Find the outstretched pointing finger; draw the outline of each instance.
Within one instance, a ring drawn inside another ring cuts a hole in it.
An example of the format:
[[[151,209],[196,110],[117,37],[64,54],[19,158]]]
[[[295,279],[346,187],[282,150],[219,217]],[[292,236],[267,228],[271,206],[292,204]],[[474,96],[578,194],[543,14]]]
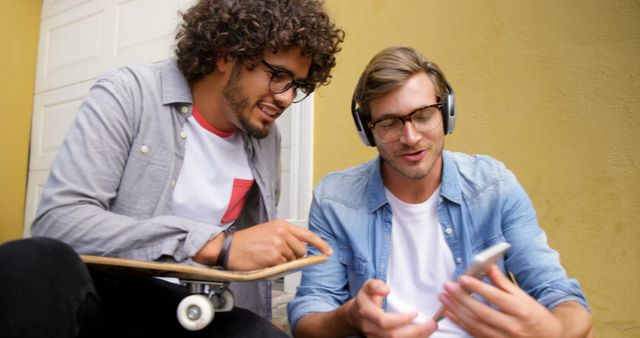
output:
[[[314,233],[307,229],[291,224],[289,224],[289,228],[292,234],[299,240],[306,243],[311,245],[319,249],[323,254],[328,255],[332,255],[332,248],[321,238]]]

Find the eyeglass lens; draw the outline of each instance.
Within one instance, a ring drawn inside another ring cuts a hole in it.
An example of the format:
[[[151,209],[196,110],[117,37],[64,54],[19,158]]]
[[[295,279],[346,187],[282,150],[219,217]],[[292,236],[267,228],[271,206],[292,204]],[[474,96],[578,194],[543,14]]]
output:
[[[288,90],[293,86],[295,96],[293,102],[296,103],[303,100],[313,91],[308,84],[301,81],[295,81],[292,73],[283,69],[279,69],[263,60],[260,61],[269,68],[271,75],[269,83],[269,88],[272,92],[277,94],[282,93]]]
[[[439,104],[435,105],[432,105],[421,108],[408,115],[401,117],[392,117],[384,118],[376,122],[372,123],[372,127],[375,134],[382,142],[393,142],[398,140],[402,135],[405,122],[411,121],[412,126],[419,132],[427,132],[437,128],[441,124],[442,120],[439,113]]]

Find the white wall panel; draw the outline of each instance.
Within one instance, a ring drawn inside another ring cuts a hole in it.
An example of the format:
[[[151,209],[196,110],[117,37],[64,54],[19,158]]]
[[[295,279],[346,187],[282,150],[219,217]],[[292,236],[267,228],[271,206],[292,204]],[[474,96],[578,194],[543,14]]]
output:
[[[278,207],[278,216],[305,225],[308,217],[308,209],[311,203],[312,188],[313,138],[313,121],[314,93],[307,98],[301,102],[291,106],[288,111],[277,120],[282,136],[282,185],[280,203]]]
[[[81,6],[75,7],[45,19],[41,22],[35,90],[38,93],[95,78],[105,69],[104,53],[105,49],[105,32],[107,21],[107,13],[104,1],[93,1]]]
[[[172,33],[177,23],[175,4],[169,1],[141,0],[136,1],[127,1],[118,5],[117,10],[117,41],[116,45],[118,50],[135,47],[137,45],[161,38]]]
[[[111,62],[115,65],[131,62],[155,62],[163,60],[173,55],[172,48],[176,27],[179,21],[177,13],[184,5],[185,1],[174,1],[139,0],[135,1],[121,1],[116,8],[116,13],[114,35],[115,40],[113,58]]]
[[[73,121],[82,101],[87,94],[93,81],[86,81],[81,83],[69,86],[40,94],[36,94],[34,98],[34,107],[32,121],[30,152],[30,171],[39,170],[45,170],[49,169],[56,154],[63,141],[66,134]]]
[[[91,62],[99,61],[101,57],[102,45],[99,38],[102,34],[103,30],[103,22],[104,16],[102,10],[88,15],[73,22],[57,27],[52,27],[47,31],[48,41],[46,41],[47,46],[44,72],[50,74],[70,66],[88,61]]]
[[[35,216],[39,202],[41,198],[44,185],[48,176],[49,172],[48,170],[44,171],[39,171],[31,172],[28,176],[28,182],[29,182],[26,195],[25,218],[25,222],[23,228],[23,237],[29,237],[31,233],[30,230],[30,226]]]
[[[91,0],[43,0],[42,12],[41,19],[45,19],[49,17],[62,12],[89,2]]]
[[[176,27],[179,21],[177,13],[191,4],[193,0],[104,0],[84,1],[62,0],[56,1],[46,0],[43,4],[43,14],[41,24],[37,74],[36,79],[36,93],[40,93],[83,81],[96,78],[108,68],[130,63],[148,63],[161,61],[173,55],[172,46]]]

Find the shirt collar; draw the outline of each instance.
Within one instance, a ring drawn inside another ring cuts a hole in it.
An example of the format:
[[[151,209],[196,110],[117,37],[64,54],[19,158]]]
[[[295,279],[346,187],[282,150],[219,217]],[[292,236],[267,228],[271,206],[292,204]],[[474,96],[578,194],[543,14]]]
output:
[[[459,182],[459,176],[458,169],[455,162],[452,157],[451,153],[447,151],[443,151],[442,155],[443,157],[443,166],[441,188],[440,196],[458,204],[462,204],[462,194]]]
[[[367,186],[366,193],[368,197],[368,201],[367,205],[369,213],[372,213],[383,206],[388,203],[385,193],[385,189],[382,178],[381,173],[381,163],[382,159],[379,155],[378,157],[370,161],[369,162],[369,168],[371,172],[369,176],[369,182]]]
[[[165,105],[177,103],[186,103],[193,104],[190,85],[178,67],[175,59],[170,59],[160,63],[159,65],[161,74],[162,92],[162,104]]]
[[[443,169],[442,180],[440,188],[440,196],[458,204],[462,204],[462,197],[456,165],[448,151],[443,151]],[[381,207],[388,203],[385,193],[385,189],[381,174],[381,164],[382,158],[378,156],[377,158],[369,162],[369,167],[371,171],[368,187],[366,192],[368,196],[368,211],[372,213]]]

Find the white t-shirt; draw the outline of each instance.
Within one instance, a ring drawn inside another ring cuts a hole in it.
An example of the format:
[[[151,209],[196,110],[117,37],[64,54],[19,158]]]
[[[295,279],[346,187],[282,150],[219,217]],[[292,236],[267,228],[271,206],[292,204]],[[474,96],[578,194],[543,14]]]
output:
[[[433,317],[441,305],[437,297],[443,290],[443,284],[455,277],[455,266],[452,254],[444,238],[439,220],[437,208],[439,200],[439,187],[427,201],[417,204],[409,204],[400,200],[385,188],[387,197],[393,214],[392,225],[391,246],[387,277],[387,283],[391,291],[387,298],[388,310],[392,312],[417,312],[419,315],[416,321],[423,322]],[[438,323],[439,327],[438,331],[431,336],[437,338],[470,337],[467,333],[446,317]]]
[[[197,108],[193,105],[193,113],[184,125],[182,137],[186,137],[185,154],[183,164],[172,197],[172,214],[193,220],[216,225],[225,228],[236,220],[244,205],[248,192],[254,181],[244,147],[243,139],[237,131],[225,132],[218,130],[206,121]]]

